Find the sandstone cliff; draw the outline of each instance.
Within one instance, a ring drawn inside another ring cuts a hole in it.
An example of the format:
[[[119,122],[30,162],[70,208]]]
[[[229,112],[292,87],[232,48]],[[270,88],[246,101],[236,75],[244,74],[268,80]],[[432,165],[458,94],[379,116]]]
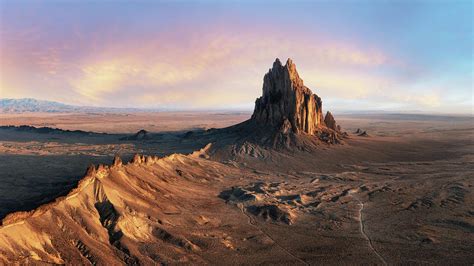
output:
[[[273,66],[264,77],[263,89],[263,95],[256,100],[254,112],[250,120],[259,127],[278,134],[274,142],[279,143],[284,142],[286,146],[291,146],[290,134],[315,136],[322,141],[330,143],[338,143],[344,135],[341,131],[341,127],[337,125],[336,121],[329,111],[324,117],[322,113],[322,101],[320,97],[312,92],[309,88],[305,86],[296,69],[296,66],[290,58],[283,66],[278,58],[273,62]]]
[[[252,119],[262,125],[278,128],[282,126],[285,120],[288,120],[294,133],[298,133],[302,132],[313,135],[322,124],[322,103],[321,98],[314,94],[303,84],[303,80],[299,76],[295,65],[290,58],[283,67],[279,59],[276,59],[268,73],[264,76],[263,91],[263,95],[256,100],[254,114],[253,112]]]

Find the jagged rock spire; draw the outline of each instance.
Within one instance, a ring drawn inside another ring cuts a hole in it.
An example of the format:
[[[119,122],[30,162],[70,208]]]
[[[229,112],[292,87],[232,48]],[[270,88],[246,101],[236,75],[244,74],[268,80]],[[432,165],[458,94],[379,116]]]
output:
[[[288,123],[284,122],[288,119],[292,131],[296,133],[304,132],[308,134],[314,134],[319,126],[323,124],[322,107],[322,102],[320,97],[312,93],[310,89],[303,85],[303,81],[299,76],[295,65],[290,58],[283,67],[278,57],[273,64],[273,66],[264,77],[263,90],[263,95],[256,100],[254,112],[251,119],[262,125],[278,127]]]
[[[116,167],[118,167],[122,166],[122,161],[120,157],[121,156],[115,155],[115,157],[114,157],[112,165]]]
[[[337,127],[336,122],[331,112],[329,111],[328,110],[325,116],[324,121],[324,122],[326,126],[327,127],[334,130],[337,130]]]

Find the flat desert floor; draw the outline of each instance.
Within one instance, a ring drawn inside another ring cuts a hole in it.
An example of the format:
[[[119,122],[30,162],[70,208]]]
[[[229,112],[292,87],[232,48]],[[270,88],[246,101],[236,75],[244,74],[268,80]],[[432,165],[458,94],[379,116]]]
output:
[[[160,261],[165,263],[262,264],[474,264],[474,118],[468,117],[421,115],[336,115],[337,121],[349,135],[342,145],[321,145],[317,152],[286,154],[259,153],[232,159],[222,157],[218,154],[193,157],[171,156],[157,166],[124,165],[121,174],[111,173],[129,181],[130,188],[154,188],[139,196],[153,200],[161,211],[152,218],[148,209],[122,194],[121,202],[127,207],[115,206],[115,210],[123,216],[133,208],[134,217],[142,217],[147,225],[153,224],[150,235],[137,229],[132,232],[122,229],[127,250],[142,262]],[[33,130],[0,129],[0,219],[15,211],[27,211],[67,194],[83,176],[88,164],[110,164],[117,153],[127,162],[137,153],[162,157],[175,153],[189,154],[206,146],[205,139],[195,138],[187,131],[204,132],[210,128],[226,127],[249,119],[250,113],[231,113],[204,112],[198,113],[74,114],[44,114],[0,115],[1,125],[29,125],[98,132],[107,134],[39,133]],[[169,170],[168,161],[173,161],[173,175],[159,184],[143,178],[145,168],[152,177]],[[100,262],[104,255],[80,247],[84,244],[78,244],[82,255],[90,262]],[[149,132],[146,139],[127,139],[142,128]],[[116,184],[104,182],[100,190],[117,189]],[[144,245],[151,238],[159,239],[154,244]],[[368,136],[358,136],[357,129],[367,132]],[[61,262],[61,258],[50,255],[51,261]],[[67,197],[64,204],[74,206]],[[50,228],[44,220],[45,232]],[[37,225],[46,218],[37,218]],[[4,253],[4,259],[14,255]]]

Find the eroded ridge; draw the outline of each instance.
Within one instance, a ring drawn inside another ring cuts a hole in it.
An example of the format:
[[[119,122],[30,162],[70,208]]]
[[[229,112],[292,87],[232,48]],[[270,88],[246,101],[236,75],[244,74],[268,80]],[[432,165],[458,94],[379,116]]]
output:
[[[40,262],[58,264],[105,264],[124,263],[130,265],[162,262],[167,263],[185,262],[192,263],[204,263],[203,259],[195,253],[201,249],[198,244],[203,242],[194,243],[189,234],[182,231],[181,226],[185,228],[197,223],[209,226],[215,222],[199,211],[187,214],[181,212],[181,208],[191,208],[197,198],[202,199],[208,196],[209,191],[203,184],[221,176],[218,169],[219,164],[205,159],[207,148],[189,155],[174,154],[164,158],[136,155],[130,163],[123,164],[117,156],[112,165],[91,166],[76,188],[67,195],[29,212],[19,212],[8,215],[0,228],[0,260],[4,263],[31,263]]]

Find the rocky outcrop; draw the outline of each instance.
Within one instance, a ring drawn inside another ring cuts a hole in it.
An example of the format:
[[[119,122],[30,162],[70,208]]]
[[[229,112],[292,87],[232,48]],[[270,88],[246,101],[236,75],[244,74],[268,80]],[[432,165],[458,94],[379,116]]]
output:
[[[354,133],[358,136],[368,137],[369,135],[365,130],[361,130],[359,127]]]
[[[209,130],[204,133],[210,136],[217,133],[221,137],[228,134],[238,137],[232,144],[229,151],[232,156],[246,156],[264,158],[268,156],[267,151],[271,150],[288,151],[301,151],[310,152],[316,150],[320,144],[343,144],[343,139],[348,137],[347,133],[342,131],[330,112],[326,116],[326,120],[330,126],[326,126],[323,111],[321,98],[304,85],[303,81],[300,77],[292,60],[288,59],[284,66],[277,58],[272,67],[264,76],[262,91],[262,96],[256,99],[254,111],[250,119],[239,124],[213,132]]]
[[[251,118],[259,124],[269,127],[287,129],[286,120],[288,120],[292,132],[297,133],[306,133],[312,135],[317,132],[318,127],[322,126],[323,121],[322,110],[322,103],[321,98],[314,94],[303,84],[303,80],[299,76],[296,67],[292,60],[288,59],[285,65],[282,65],[279,59],[276,59],[268,73],[264,76],[263,91],[263,95],[256,100],[254,113]]]
[[[113,160],[112,166],[113,165],[115,167],[120,167],[122,165],[122,161],[120,157],[121,156],[116,155]]]
[[[337,125],[335,120],[331,112],[328,111],[325,116],[324,121],[326,127],[336,131],[340,131],[340,127]]]
[[[273,142],[273,146],[284,146],[289,148],[301,134],[314,136],[318,139],[328,143],[339,143],[347,134],[342,132],[333,115],[328,111],[323,118],[322,109],[322,102],[320,97],[313,93],[309,88],[305,86],[296,69],[295,65],[290,58],[283,66],[278,58],[276,59],[268,73],[264,76],[263,91],[263,95],[256,100],[254,112],[251,119],[258,128],[263,129],[263,131],[276,133]]]
[[[143,129],[142,129],[135,134],[131,136],[128,136],[120,138],[119,140],[135,140],[133,141],[140,140],[146,140],[150,139],[150,135],[149,132]]]
[[[179,213],[184,206],[192,206],[199,200],[206,200],[202,205],[221,206],[216,208],[228,208],[219,199],[208,196],[219,192],[207,185],[229,168],[222,164],[193,155],[174,154],[160,159],[155,156],[136,155],[132,163],[122,163],[117,155],[112,165],[89,166],[86,174],[72,191],[52,202],[42,205],[35,210],[11,213],[0,222],[0,265],[138,265],[177,264],[185,261],[193,265],[200,265],[206,262],[200,254],[201,249],[197,244],[206,242],[206,237],[198,239],[184,230],[176,229],[175,224],[195,224],[197,220],[205,220],[209,212],[204,210],[189,209],[171,217],[170,213]],[[182,177],[175,171],[178,166],[182,173],[188,173],[193,178]],[[204,222],[211,223],[218,219],[213,218]],[[211,249],[205,248],[203,252]],[[197,153],[203,154],[204,150]],[[228,234],[233,234],[229,229]]]

